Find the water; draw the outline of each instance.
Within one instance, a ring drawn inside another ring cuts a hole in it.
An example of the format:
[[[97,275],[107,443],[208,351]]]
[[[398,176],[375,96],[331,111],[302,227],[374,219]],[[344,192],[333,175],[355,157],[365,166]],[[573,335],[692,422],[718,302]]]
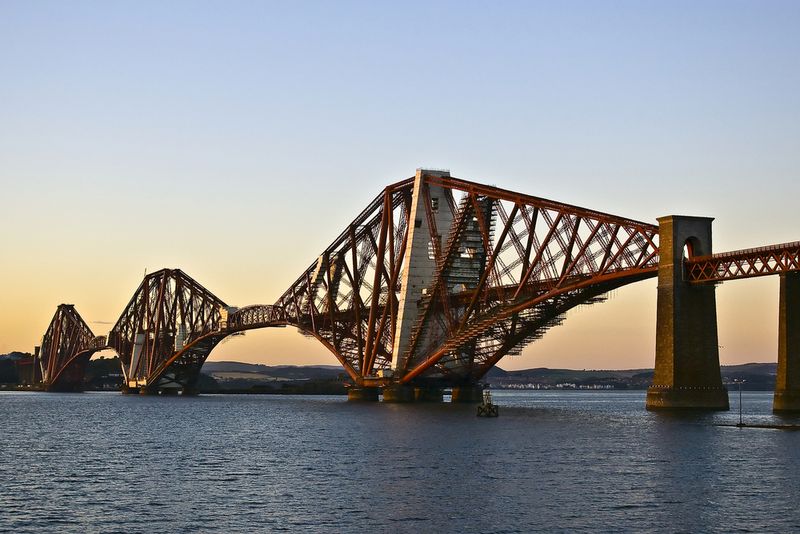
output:
[[[800,432],[720,427],[712,423],[738,421],[738,394],[731,393],[732,411],[710,415],[674,417],[644,411],[644,392],[542,392],[495,392],[502,413],[498,419],[476,418],[474,406],[363,404],[347,403],[342,397],[204,396],[193,398],[140,397],[106,393],[64,394],[0,393],[0,532],[231,532],[254,531],[335,532],[529,532],[533,531],[784,532],[800,530]],[[745,422],[800,422],[772,417],[770,393],[744,393]]]

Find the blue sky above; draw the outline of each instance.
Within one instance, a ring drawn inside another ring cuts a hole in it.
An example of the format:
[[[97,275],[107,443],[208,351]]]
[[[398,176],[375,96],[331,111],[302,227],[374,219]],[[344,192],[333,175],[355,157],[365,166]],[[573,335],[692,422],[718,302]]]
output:
[[[455,176],[647,221],[669,213],[713,216],[715,247],[719,251],[800,239],[796,198],[800,192],[800,4],[793,2],[286,2],[7,2],[0,3],[0,245],[2,249],[0,351],[31,348],[42,334],[58,302],[73,302],[89,321],[115,321],[146,269],[179,266],[231,304],[272,303],[382,187],[426,166],[450,168]],[[647,282],[620,290],[611,303],[573,312],[567,322],[505,367],[621,367],[653,364],[655,286]],[[777,279],[725,285],[718,291],[722,361],[774,361],[777,339]],[[267,362],[328,360],[325,350],[292,333],[258,333],[222,346],[220,355]]]

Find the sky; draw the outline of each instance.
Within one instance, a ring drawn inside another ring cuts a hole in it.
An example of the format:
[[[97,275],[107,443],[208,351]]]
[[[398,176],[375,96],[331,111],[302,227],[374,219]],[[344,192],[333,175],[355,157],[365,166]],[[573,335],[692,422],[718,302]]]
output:
[[[145,274],[164,267],[180,268],[232,306],[274,302],[384,186],[413,175],[417,167],[447,168],[457,177],[654,223],[657,216],[674,214],[714,216],[714,250],[721,251],[800,240],[800,3],[772,1],[400,2],[134,1],[104,2],[0,1],[0,352],[33,350],[60,302],[72,303],[98,335],[109,331]],[[654,365],[656,282],[651,280],[617,289],[606,303],[571,310],[565,323],[500,367],[641,368]],[[728,282],[716,289],[722,364],[777,360],[777,277]],[[288,328],[246,333],[219,346],[210,357],[268,364],[337,363],[319,343]]]

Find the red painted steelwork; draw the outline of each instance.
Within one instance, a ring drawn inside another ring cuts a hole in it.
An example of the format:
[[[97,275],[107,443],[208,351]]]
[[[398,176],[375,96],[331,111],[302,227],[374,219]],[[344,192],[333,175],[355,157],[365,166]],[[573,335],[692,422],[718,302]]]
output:
[[[229,335],[250,329],[286,325],[282,309],[267,305],[254,305],[239,309],[231,308],[183,271],[176,269],[163,269],[146,276],[110,333],[108,343],[118,354],[128,390],[194,392],[201,367],[215,346]]]
[[[356,384],[421,381],[449,383],[475,382],[505,355],[519,351],[524,344],[542,335],[546,329],[562,321],[564,313],[573,306],[600,301],[605,291],[657,274],[657,226],[437,174],[426,174],[421,192],[430,233],[430,253],[435,257],[436,271],[433,282],[418,305],[420,312],[411,337],[411,343],[392,379],[379,378],[378,370],[391,368],[399,360],[393,350],[398,327],[397,320],[412,204],[413,178],[389,186],[361,213],[275,303],[285,313],[282,323],[292,325],[320,340],[335,354]],[[450,228],[436,228],[434,210],[449,210],[453,222]],[[434,185],[445,189],[445,199],[437,199],[435,207],[428,190]],[[495,236],[496,225],[503,229]]]
[[[377,368],[390,367],[392,360],[392,346],[396,326],[398,307],[399,281],[407,239],[409,216],[412,199],[413,178],[388,186],[382,194],[375,198],[278,300],[274,305],[284,312],[284,323],[298,327],[302,332],[318,339],[337,357],[350,377],[359,384]]]
[[[706,256],[690,258],[685,261],[685,271],[687,280],[694,283],[713,283],[729,280],[769,275],[800,270],[800,241],[791,243],[779,244],[756,248],[714,254]]]
[[[43,337],[37,358],[41,371],[43,389],[55,391],[82,391],[86,367],[92,355],[105,347],[105,337],[96,337],[71,304],[60,304]]]
[[[426,187],[441,186],[446,192],[453,222],[451,228],[439,229],[443,240],[440,251],[434,247],[437,270],[421,307],[402,366],[395,370],[401,384],[416,381],[439,381],[447,383],[475,382],[503,357],[520,351],[522,347],[562,321],[565,311],[577,305],[602,301],[604,293],[625,284],[655,276],[658,270],[657,226],[441,175],[423,175]]]
[[[600,302],[611,289],[658,275],[658,226],[451,177],[446,173],[420,171],[419,175],[388,186],[336,238],[273,305],[256,305],[234,310],[180,270],[167,268],[146,276],[110,333],[108,345],[118,352],[127,384],[131,389],[193,391],[201,367],[213,348],[228,335],[256,328],[292,326],[317,339],[335,355],[355,384],[367,387],[393,384],[452,385],[475,383],[504,356],[514,354],[563,320],[566,312],[575,306]],[[687,259],[686,275],[689,282],[702,283],[800,270],[800,242]],[[59,377],[98,343],[72,306],[61,305],[42,345],[42,362],[48,377]],[[427,271],[413,291],[403,288],[408,263],[419,260]],[[411,227],[417,249],[410,243]],[[406,329],[399,333],[401,315]],[[427,250],[416,250],[427,241]]]
[[[179,269],[164,269],[146,276],[110,333],[108,343],[118,353],[127,387],[134,389],[178,389],[188,392],[194,389],[202,365],[213,347],[228,334],[218,333],[223,312],[227,305]]]

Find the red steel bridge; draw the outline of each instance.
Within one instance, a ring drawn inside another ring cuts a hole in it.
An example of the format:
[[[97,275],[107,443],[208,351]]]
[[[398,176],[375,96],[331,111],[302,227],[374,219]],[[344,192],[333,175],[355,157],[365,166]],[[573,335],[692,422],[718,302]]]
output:
[[[779,364],[784,370],[781,398],[787,409],[800,409],[800,278],[800,242],[715,254],[711,250],[711,218],[664,216],[655,225],[455,178],[446,171],[419,170],[414,177],[388,186],[350,223],[273,304],[233,308],[179,269],[166,269],[146,275],[106,339],[95,337],[71,305],[60,306],[38,352],[46,388],[79,390],[82,371],[92,352],[108,346],[119,354],[128,391],[193,393],[202,364],[217,344],[229,335],[252,329],[291,326],[318,340],[336,356],[350,380],[352,399],[377,399],[380,390],[386,400],[438,399],[444,386],[453,389],[454,399],[475,400],[479,380],[503,357],[514,354],[564,320],[565,313],[575,306],[602,302],[609,291],[640,280],[659,276],[656,374],[647,400],[650,408],[727,408],[727,394],[720,380],[714,285],[732,279],[776,274],[781,276],[782,336]]]
[[[85,371],[89,360],[94,353],[106,348],[106,337],[96,337],[71,304],[60,304],[43,337],[41,345],[35,349],[35,357],[39,366],[38,374],[41,378],[45,389],[55,391],[78,391],[82,390]]]

